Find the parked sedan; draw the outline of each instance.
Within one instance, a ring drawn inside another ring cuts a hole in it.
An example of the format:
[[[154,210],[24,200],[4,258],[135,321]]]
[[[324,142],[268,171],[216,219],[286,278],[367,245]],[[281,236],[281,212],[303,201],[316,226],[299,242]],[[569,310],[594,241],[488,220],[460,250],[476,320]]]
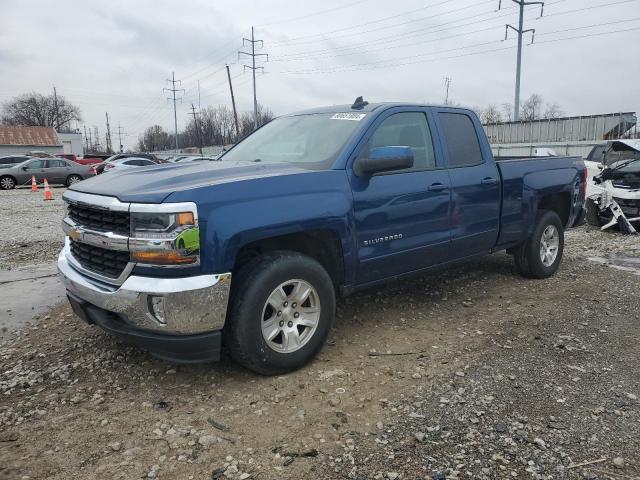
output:
[[[128,157],[106,162],[105,161],[103,173],[118,171],[145,166],[157,165],[157,163],[149,159],[140,157]]]
[[[68,186],[72,184],[94,175],[89,166],[80,165],[74,162],[61,158],[32,158],[21,163],[0,170],[0,188],[4,190],[14,189],[17,186],[29,184],[33,175],[39,183],[47,179],[48,183],[53,184],[63,184]]]

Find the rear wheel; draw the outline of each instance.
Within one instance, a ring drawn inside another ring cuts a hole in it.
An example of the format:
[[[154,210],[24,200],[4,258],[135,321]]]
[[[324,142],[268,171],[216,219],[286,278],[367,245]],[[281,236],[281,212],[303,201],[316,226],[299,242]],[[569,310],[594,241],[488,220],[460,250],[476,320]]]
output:
[[[82,178],[81,176],[76,174],[73,174],[68,176],[66,181],[66,185],[69,186],[82,180]]]
[[[9,190],[15,188],[16,184],[16,182],[14,178],[10,176],[2,176],[4,177],[0,177],[0,188],[4,190]]]
[[[299,253],[281,251],[266,254],[252,261],[240,270],[233,280],[234,284],[229,312],[229,316],[224,333],[225,344],[234,359],[247,368],[263,375],[276,375],[296,370],[313,358],[324,345],[334,319],[335,309],[335,293],[331,279],[322,266],[315,260]]]
[[[560,217],[553,211],[541,211],[538,216],[537,223],[531,236],[513,252],[516,268],[520,274],[526,277],[539,279],[548,278],[556,272],[561,262],[564,248],[564,229]]]

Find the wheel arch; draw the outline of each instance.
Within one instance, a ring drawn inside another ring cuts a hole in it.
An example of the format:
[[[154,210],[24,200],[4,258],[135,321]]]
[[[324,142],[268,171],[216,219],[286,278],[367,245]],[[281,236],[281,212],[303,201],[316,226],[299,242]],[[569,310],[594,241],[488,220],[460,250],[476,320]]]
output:
[[[237,251],[234,262],[233,272],[237,271],[258,256],[269,252],[281,250],[292,251],[300,253],[318,261],[328,273],[336,287],[342,285],[345,277],[342,247],[340,236],[336,231],[329,229],[317,229],[296,232],[258,239],[242,245]]]

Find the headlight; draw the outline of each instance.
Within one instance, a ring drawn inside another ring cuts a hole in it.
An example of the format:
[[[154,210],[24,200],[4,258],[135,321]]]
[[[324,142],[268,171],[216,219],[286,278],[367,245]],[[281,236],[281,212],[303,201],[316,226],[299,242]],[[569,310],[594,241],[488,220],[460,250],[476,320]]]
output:
[[[140,264],[170,266],[189,266],[199,263],[200,244],[198,224],[194,212],[178,212],[174,213],[154,212],[135,212],[131,213],[131,232],[130,247],[132,260]]]
[[[132,213],[131,220],[131,224],[132,236],[140,236],[144,237],[148,232],[161,233],[171,232],[180,227],[184,227],[195,226],[194,216],[192,212],[183,212],[181,213]]]

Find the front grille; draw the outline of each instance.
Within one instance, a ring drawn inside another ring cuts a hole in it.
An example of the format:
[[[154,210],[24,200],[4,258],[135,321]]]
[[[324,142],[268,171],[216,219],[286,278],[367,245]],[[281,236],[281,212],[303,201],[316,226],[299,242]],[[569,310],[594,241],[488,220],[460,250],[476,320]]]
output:
[[[70,248],[72,255],[80,264],[84,268],[92,272],[114,279],[118,278],[122,273],[128,264],[130,257],[129,252],[125,252],[109,250],[87,244],[71,241]]]
[[[80,226],[97,231],[104,232],[111,232],[123,235],[128,236],[130,232],[130,221],[128,212],[104,210],[83,205],[70,203],[68,207],[68,215],[74,222]]]

